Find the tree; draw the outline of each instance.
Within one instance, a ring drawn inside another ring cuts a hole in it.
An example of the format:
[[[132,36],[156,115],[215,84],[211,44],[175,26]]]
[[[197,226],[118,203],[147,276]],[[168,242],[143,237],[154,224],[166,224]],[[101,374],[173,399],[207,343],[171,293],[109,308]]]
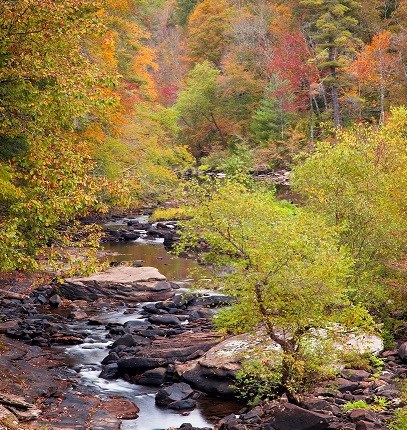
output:
[[[362,85],[369,87],[376,86],[379,96],[379,110],[380,111],[379,120],[380,124],[384,122],[385,108],[385,101],[386,93],[392,78],[394,79],[397,60],[397,54],[390,52],[391,40],[391,33],[388,31],[384,31],[373,36],[371,43],[364,46],[363,50],[357,54],[356,59],[349,65],[350,71],[358,79],[359,87]]]
[[[191,13],[196,6],[200,0],[177,0],[176,5],[176,13],[179,24],[180,23],[182,27],[186,24]]]
[[[74,219],[107,209],[106,203],[113,205],[134,203],[133,193],[123,185],[128,185],[127,176],[120,177],[130,156],[124,157],[121,153],[132,151],[120,137],[120,130],[131,115],[136,100],[154,97],[154,87],[149,71],[155,66],[153,52],[141,42],[148,35],[134,21],[135,2],[131,0],[47,0],[40,2],[34,0],[0,1],[0,187],[0,240],[3,245],[0,251],[0,271],[18,269],[38,268],[42,262],[49,268],[49,259],[71,258],[64,251],[65,247],[97,246],[97,228],[80,227]],[[140,176],[136,178],[148,189],[148,183]],[[157,157],[149,154],[149,166],[152,159],[158,164]],[[141,151],[131,157],[144,157]],[[171,158],[171,149],[163,158]],[[87,271],[92,269],[92,264],[86,264]],[[168,169],[164,168],[160,172],[168,173]],[[142,2],[137,2],[138,12]]]
[[[227,41],[227,30],[229,26],[230,16],[231,10],[226,0],[203,0],[194,10],[190,16],[188,22],[187,54],[190,61],[194,63],[199,63],[206,60],[218,66],[220,65],[220,61]]]
[[[270,141],[275,140],[283,141],[286,136],[287,126],[290,124],[292,109],[291,109],[294,98],[293,92],[290,90],[288,81],[281,81],[276,75],[274,82],[270,84],[266,90],[265,95],[260,104],[259,108],[255,111],[253,115],[250,129],[255,140],[260,144],[267,145]]]
[[[405,250],[407,234],[407,151],[406,144],[407,122],[407,111],[405,107],[394,109],[390,118],[381,128],[360,126],[339,134],[337,144],[333,147],[327,143],[320,145],[316,151],[295,167],[293,177],[294,187],[306,200],[308,207],[326,217],[329,223],[339,228],[341,245],[347,247],[356,262],[352,276],[349,281],[354,291],[355,299],[368,303],[377,308],[385,304],[386,300],[383,295],[382,275],[390,270],[389,266],[399,259]]]
[[[214,264],[217,269],[227,267],[227,275],[217,276],[214,284],[221,287],[223,291],[235,297],[236,301],[232,307],[217,317],[218,323],[232,331],[253,331],[263,326],[270,339],[282,347],[283,355],[280,383],[291,400],[295,400],[297,391],[307,378],[305,361],[311,366],[306,357],[305,339],[314,330],[339,321],[341,315],[347,308],[345,281],[350,262],[343,249],[339,249],[334,229],[326,225],[320,217],[285,203],[277,203],[273,194],[262,189],[247,189],[242,185],[231,182],[212,184],[195,188],[191,187],[186,211],[190,219],[182,223],[180,252],[192,246],[195,250],[204,240],[206,252],[201,252],[204,263]],[[303,372],[294,370],[303,367]]]
[[[323,75],[325,84],[330,88],[334,124],[337,129],[341,123],[341,113],[339,100],[340,92],[343,87],[346,83],[344,74],[346,65],[349,61],[349,54],[353,53],[357,44],[359,43],[353,32],[357,25],[356,12],[359,5],[356,0],[301,0],[300,3],[304,8],[305,13],[309,16],[306,19],[311,27],[309,36],[311,40],[311,44],[316,45],[317,55],[317,64]]]
[[[212,66],[208,61],[197,64],[187,77],[185,88],[180,93],[174,108],[178,115],[181,126],[183,130],[184,137],[187,141],[194,155],[200,157],[214,141],[219,140],[226,147],[226,137],[217,119],[218,97],[218,93],[217,80],[220,74],[219,70]]]

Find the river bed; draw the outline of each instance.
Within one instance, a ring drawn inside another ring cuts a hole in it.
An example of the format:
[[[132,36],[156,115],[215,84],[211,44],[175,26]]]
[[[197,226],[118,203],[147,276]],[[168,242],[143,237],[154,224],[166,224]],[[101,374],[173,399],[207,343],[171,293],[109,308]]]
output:
[[[160,408],[155,405],[155,395],[159,388],[132,384],[120,379],[116,380],[106,380],[99,377],[101,369],[101,362],[109,353],[108,347],[113,341],[109,339],[108,332],[104,325],[90,327],[84,323],[76,322],[73,330],[87,335],[84,343],[60,349],[68,366],[77,370],[80,376],[80,385],[94,391],[103,398],[115,396],[123,397],[137,404],[140,409],[139,417],[135,420],[123,420],[121,430],[151,430],[166,429],[170,427],[178,427],[184,423],[189,423],[196,427],[213,427],[214,420],[232,413],[237,413],[241,407],[238,403],[221,399],[207,398],[199,399],[196,407],[193,411],[181,413],[167,409]],[[171,281],[186,281],[192,269],[196,269],[198,265],[194,260],[175,256],[170,254],[165,250],[162,239],[152,239],[142,234],[138,240],[114,243],[110,242],[104,244],[104,249],[108,254],[107,260],[112,263],[123,263],[138,264],[155,267]],[[124,323],[129,320],[142,319],[141,307],[147,303],[142,303],[139,307],[130,309],[124,307],[113,312],[109,310],[105,312],[93,315],[102,323]],[[120,228],[128,223],[128,219],[122,219],[107,224],[109,228]],[[147,222],[147,217],[143,216],[135,218],[140,222]]]

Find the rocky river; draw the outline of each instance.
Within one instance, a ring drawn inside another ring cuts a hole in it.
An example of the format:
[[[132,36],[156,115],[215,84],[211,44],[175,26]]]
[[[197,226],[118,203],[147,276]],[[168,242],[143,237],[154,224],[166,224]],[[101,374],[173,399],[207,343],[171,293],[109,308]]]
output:
[[[313,430],[333,429],[352,430],[385,429],[393,409],[399,407],[401,403],[397,380],[406,374],[407,344],[400,345],[399,351],[384,351],[380,339],[374,336],[352,339],[369,351],[382,354],[384,368],[379,376],[365,370],[345,368],[335,381],[317,388],[298,405],[287,404],[284,398],[262,404],[251,410],[233,399],[233,379],[242,359],[250,356],[251,348],[264,340],[248,335],[223,338],[212,327],[211,316],[220,308],[230,304],[231,299],[215,292],[190,290],[189,272],[198,265],[194,260],[172,256],[166,250],[176,239],[176,222],[150,223],[147,216],[113,219],[106,224],[105,257],[110,264],[110,269],[88,277],[67,279],[61,284],[42,285],[29,291],[22,283],[12,283],[0,291],[2,350],[0,357],[0,428],[32,428],[98,430],[150,430],[174,428],[213,428],[226,430],[264,429],[275,430]],[[349,401],[364,400],[371,403],[378,397],[387,399],[386,409],[380,412],[373,409],[344,413],[341,407]],[[5,425],[11,420],[15,427]]]

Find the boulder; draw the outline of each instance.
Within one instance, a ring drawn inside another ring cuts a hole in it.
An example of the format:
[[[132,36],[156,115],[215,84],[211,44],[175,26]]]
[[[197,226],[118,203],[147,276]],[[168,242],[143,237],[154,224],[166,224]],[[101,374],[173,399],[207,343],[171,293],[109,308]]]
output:
[[[152,369],[163,366],[168,364],[167,360],[161,358],[149,357],[133,357],[131,358],[126,358],[118,360],[118,369],[120,373],[133,375],[136,374],[140,374],[147,370]]]
[[[359,385],[358,383],[344,378],[337,378],[335,381],[335,385],[337,385],[338,390],[343,393],[346,392],[351,392],[357,389]]]
[[[100,372],[99,377],[103,379],[110,380],[116,379],[119,375],[118,367],[117,363],[112,363],[105,365],[102,369],[101,374]]]
[[[53,307],[57,307],[61,306],[62,301],[61,297],[57,294],[53,294],[49,299],[49,304]]]
[[[181,382],[182,383],[177,383],[164,388],[158,391],[155,397],[155,403],[159,406],[166,406],[166,407],[175,402],[185,400],[192,395],[194,391],[187,383]]]
[[[401,344],[398,350],[398,354],[400,357],[402,361],[407,362],[407,342],[405,342]]]
[[[120,398],[112,398],[102,404],[101,409],[105,410],[113,415],[118,419],[131,420],[138,418],[138,415],[140,411],[139,407],[134,403],[128,400]]]
[[[153,369],[149,370],[148,370],[142,374],[138,382],[138,383],[142,385],[153,386],[159,386],[163,384],[165,380],[166,374],[166,368],[161,367]]]
[[[110,298],[116,300],[122,300],[128,302],[141,302],[163,300],[172,297],[174,294],[170,283],[166,281],[164,276],[159,273],[157,269],[150,267],[141,267],[119,266],[117,267],[112,267],[107,270],[88,277],[67,278],[59,288],[61,294],[65,297],[71,300],[81,300],[92,301],[102,298]]]
[[[351,421],[355,423],[359,421],[367,421],[374,422],[375,418],[375,414],[371,410],[362,408],[360,409],[354,409],[350,411],[349,410],[348,416]]]
[[[180,326],[181,322],[179,318],[174,315],[153,315],[148,318],[149,322],[153,324],[163,325]]]
[[[210,369],[205,368],[198,364],[193,364],[192,366],[187,363],[186,365],[176,365],[177,373],[181,373],[183,379],[196,388],[208,394],[224,396],[231,396],[234,394],[234,390],[233,386],[234,380],[232,377],[227,377],[224,375],[218,376]]]
[[[131,347],[139,345],[147,345],[151,343],[151,341],[141,336],[130,334],[125,334],[125,335],[116,340],[111,346],[112,350],[118,346],[122,345],[127,347]]]
[[[117,363],[117,362],[120,358],[116,352],[111,352],[102,360],[101,364],[104,365],[110,364],[113,363]]]
[[[342,372],[342,376],[347,379],[351,381],[358,382],[365,380],[367,380],[371,375],[370,373],[364,370],[348,369],[344,369]]]
[[[250,358],[253,351],[257,346],[264,342],[264,337],[257,337],[247,334],[232,337],[221,342],[210,349],[200,358],[184,365],[180,364],[176,365],[176,371],[180,377],[195,387],[209,394],[229,396],[234,393],[233,385],[235,374],[241,369],[241,361],[246,358]],[[277,346],[273,345],[267,348],[278,351]]]
[[[103,272],[100,272],[87,277],[69,278],[65,280],[68,282],[77,282],[88,283],[92,282],[101,283],[132,284],[135,283],[155,280],[159,281],[162,280],[166,280],[165,276],[160,273],[156,268],[150,267],[140,267],[118,266],[120,267],[111,268]]]
[[[137,240],[140,236],[140,234],[138,233],[133,232],[129,231],[125,231],[127,232],[123,232],[121,236],[126,241],[130,241]]]
[[[192,399],[184,399],[186,400],[181,400],[170,403],[168,406],[169,409],[178,410],[192,409],[196,407],[196,401]]]
[[[276,430],[323,430],[327,429],[332,418],[331,416],[310,411],[289,403],[287,403],[276,410],[272,424]]]

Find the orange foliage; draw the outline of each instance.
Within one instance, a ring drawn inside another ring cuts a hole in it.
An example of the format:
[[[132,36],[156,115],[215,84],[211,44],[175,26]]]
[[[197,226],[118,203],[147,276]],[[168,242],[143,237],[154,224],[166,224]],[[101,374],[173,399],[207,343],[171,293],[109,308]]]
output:
[[[382,80],[388,78],[392,71],[393,71],[396,59],[395,54],[389,51],[391,40],[391,33],[388,31],[384,31],[373,36],[371,43],[365,46],[363,50],[358,54],[356,60],[350,64],[349,70],[361,83],[366,84],[372,83],[377,85]]]

